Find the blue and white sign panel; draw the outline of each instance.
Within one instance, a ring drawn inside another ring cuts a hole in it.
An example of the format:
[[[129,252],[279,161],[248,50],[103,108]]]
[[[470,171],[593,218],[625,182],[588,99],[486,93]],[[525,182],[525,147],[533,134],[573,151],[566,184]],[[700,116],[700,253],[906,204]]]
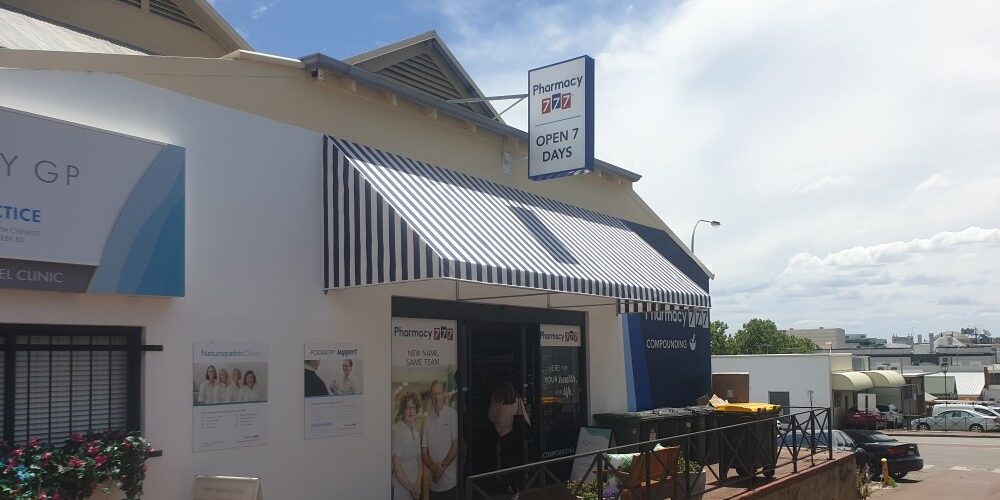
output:
[[[185,149],[0,107],[0,288],[8,288],[143,295],[184,296]]]
[[[586,55],[578,58],[529,71],[529,177],[534,181],[592,172],[594,165],[594,60]]]
[[[693,308],[689,309],[627,314],[622,315],[626,368],[628,411],[639,411],[667,407],[680,407],[694,405],[699,397],[706,396],[711,392],[711,353],[709,335],[709,309]]]

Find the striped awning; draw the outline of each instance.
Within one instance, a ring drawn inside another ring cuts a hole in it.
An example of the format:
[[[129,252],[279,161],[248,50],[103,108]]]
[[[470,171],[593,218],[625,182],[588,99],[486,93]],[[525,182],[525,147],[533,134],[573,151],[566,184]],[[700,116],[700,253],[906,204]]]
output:
[[[330,289],[437,278],[444,278],[548,291],[600,296],[624,302],[710,308],[709,295],[656,251],[620,219],[521,191],[513,188],[332,137],[325,138],[325,173],[326,289]]]

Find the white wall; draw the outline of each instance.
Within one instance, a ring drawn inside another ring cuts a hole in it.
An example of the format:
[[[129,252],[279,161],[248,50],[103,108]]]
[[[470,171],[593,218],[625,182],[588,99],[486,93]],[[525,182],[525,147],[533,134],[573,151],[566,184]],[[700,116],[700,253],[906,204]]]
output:
[[[371,498],[387,498],[389,493],[389,331],[391,295],[454,299],[452,282],[423,282],[322,293],[322,136],[108,74],[47,71],[0,70],[0,95],[4,106],[181,146],[187,148],[186,297],[173,299],[0,290],[0,322],[143,326],[146,344],[163,344],[164,351],[144,354],[144,432],[164,456],[151,461],[145,496],[151,500],[189,497],[194,474],[260,476],[267,498]],[[269,425],[267,446],[199,453],[192,453],[191,363],[193,343],[208,341],[269,343]],[[363,434],[327,439],[303,440],[302,344],[310,342],[364,343],[365,425]],[[613,307],[589,308],[589,373],[591,413],[626,408],[622,335]],[[545,307],[545,299],[534,297],[491,302]],[[553,302],[581,299],[555,296]],[[574,303],[602,302],[591,298]]]
[[[712,372],[746,372],[750,374],[750,402],[768,402],[768,391],[788,391],[791,406],[809,407],[808,389],[814,390],[813,407],[829,407],[831,400],[831,374],[829,357],[825,354],[809,354],[803,355],[786,354],[750,355],[712,356]]]

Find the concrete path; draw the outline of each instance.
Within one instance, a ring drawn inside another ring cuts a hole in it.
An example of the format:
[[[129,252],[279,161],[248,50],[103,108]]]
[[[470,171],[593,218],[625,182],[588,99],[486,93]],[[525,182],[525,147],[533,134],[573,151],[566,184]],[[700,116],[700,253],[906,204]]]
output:
[[[898,487],[879,491],[873,496],[878,499],[951,499],[972,500],[1000,498],[1000,440],[981,439],[978,435],[960,437],[950,433],[946,436],[936,435],[932,436],[896,435],[897,439],[917,444],[925,463],[924,470],[911,473],[898,482]]]

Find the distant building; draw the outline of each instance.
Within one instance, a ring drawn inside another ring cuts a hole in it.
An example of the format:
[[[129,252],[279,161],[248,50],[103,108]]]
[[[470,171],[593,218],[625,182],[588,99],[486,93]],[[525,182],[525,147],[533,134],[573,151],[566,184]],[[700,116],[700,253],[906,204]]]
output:
[[[893,335],[891,343],[899,345],[906,345],[912,347],[914,344],[914,339],[912,335],[904,336],[899,336]]]
[[[849,334],[845,336],[845,340],[847,347],[868,348],[884,347],[888,343],[886,339],[880,338],[868,337],[867,334]]]
[[[845,341],[845,330],[841,328],[832,328],[828,329],[823,327],[816,329],[788,329],[783,332],[787,334],[799,338],[809,339],[821,349],[826,349],[830,347],[834,349],[839,349],[849,347]]]

